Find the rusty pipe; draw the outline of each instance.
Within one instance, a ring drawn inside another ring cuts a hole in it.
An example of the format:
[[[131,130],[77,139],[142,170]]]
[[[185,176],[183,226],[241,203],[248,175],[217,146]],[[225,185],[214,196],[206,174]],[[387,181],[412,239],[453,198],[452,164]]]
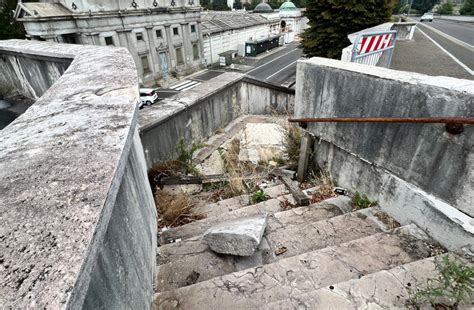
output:
[[[289,122],[303,123],[320,122],[341,122],[348,123],[346,122],[367,123],[433,123],[456,124],[474,124],[474,117],[328,117],[324,118],[309,118],[289,119]]]

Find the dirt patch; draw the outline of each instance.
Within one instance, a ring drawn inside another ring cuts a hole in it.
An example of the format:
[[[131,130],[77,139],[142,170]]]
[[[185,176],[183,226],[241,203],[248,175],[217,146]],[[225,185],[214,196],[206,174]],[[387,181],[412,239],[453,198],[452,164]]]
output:
[[[401,226],[399,222],[398,222],[391,216],[387,213],[383,211],[379,211],[374,214],[382,223],[384,223],[388,228],[388,229],[392,230]]]

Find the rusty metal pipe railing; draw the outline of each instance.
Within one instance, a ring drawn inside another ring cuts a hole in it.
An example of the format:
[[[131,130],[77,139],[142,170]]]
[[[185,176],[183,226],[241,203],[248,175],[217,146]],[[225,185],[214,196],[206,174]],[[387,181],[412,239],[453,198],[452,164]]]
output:
[[[464,128],[463,124],[474,124],[474,117],[326,117],[324,118],[307,118],[289,119],[289,122],[298,123],[303,127],[306,127],[307,123],[320,122],[355,123],[442,123],[446,124],[446,130],[450,133],[455,134],[459,134],[463,132]]]

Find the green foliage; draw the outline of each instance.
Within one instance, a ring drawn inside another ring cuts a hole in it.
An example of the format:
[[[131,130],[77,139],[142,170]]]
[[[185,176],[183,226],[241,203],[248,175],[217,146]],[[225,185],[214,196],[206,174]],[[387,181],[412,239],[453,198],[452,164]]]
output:
[[[434,5],[439,3],[439,0],[413,0],[412,9],[419,11],[420,13],[424,13],[430,10],[434,7]],[[411,13],[413,14],[413,10]]]
[[[427,302],[431,303],[434,306],[443,303],[450,302],[452,307],[456,309],[461,302],[470,302],[472,296],[474,283],[474,268],[460,261],[450,258],[447,254],[440,259],[435,260],[437,276],[427,280],[426,288],[418,291],[412,295],[412,302],[417,306]]]
[[[3,1],[0,1],[0,40],[15,39],[24,39],[24,31],[21,25],[14,20],[12,11],[16,9],[17,0],[7,0]]]
[[[201,0],[200,3],[201,7],[207,10],[211,10],[212,9],[212,5],[210,1],[211,0]]]
[[[346,35],[375,26],[390,20],[393,7],[393,0],[370,0],[366,1],[356,0],[308,0],[306,3],[306,10],[305,14],[309,21],[310,28],[306,29],[302,36],[303,39],[302,44],[305,54],[310,57],[315,56],[333,58],[340,58],[343,49],[351,44]]]
[[[453,12],[453,5],[451,1],[449,0],[448,1],[444,3],[438,7],[437,12],[439,14],[445,15],[452,14]]]
[[[237,10],[241,10],[243,7],[241,0],[235,0],[233,7],[233,8]]]
[[[461,9],[460,10],[460,14],[463,15],[474,15],[474,0],[465,0],[465,1]]]
[[[271,197],[262,190],[258,190],[251,195],[250,200],[251,204],[254,204],[262,202],[267,200]]]
[[[182,137],[178,142],[176,148],[178,155],[177,161],[180,163],[186,174],[189,174],[197,176],[201,174],[200,173],[197,168],[193,160],[193,156],[195,152],[199,149],[204,147],[204,145],[200,143],[193,142],[188,149],[187,142]]]
[[[359,192],[356,192],[352,199],[352,203],[355,210],[363,209],[371,207],[377,205],[377,201],[372,201],[364,194],[361,195]]]
[[[213,0],[212,5],[212,9],[216,11],[227,11],[231,10],[227,4],[227,1],[225,0]]]
[[[261,3],[261,1],[259,0],[251,0],[250,5],[250,7],[245,9],[251,10],[254,10],[257,5]]]

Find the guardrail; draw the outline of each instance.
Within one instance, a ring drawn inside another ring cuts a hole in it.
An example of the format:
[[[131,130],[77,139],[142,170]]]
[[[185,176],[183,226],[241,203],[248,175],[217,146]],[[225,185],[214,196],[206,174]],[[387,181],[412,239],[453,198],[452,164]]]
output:
[[[351,62],[369,65],[389,68],[391,61],[396,40],[397,33],[394,29],[389,31],[386,31],[363,33],[358,34],[353,45],[351,60]]]

